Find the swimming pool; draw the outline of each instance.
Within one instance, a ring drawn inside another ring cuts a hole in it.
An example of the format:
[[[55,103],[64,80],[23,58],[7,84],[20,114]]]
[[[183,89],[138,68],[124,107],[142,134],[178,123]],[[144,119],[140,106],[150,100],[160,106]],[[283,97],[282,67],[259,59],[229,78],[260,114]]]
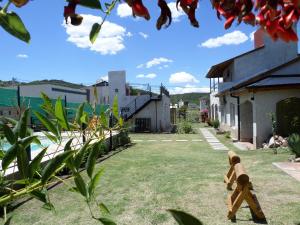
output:
[[[32,143],[31,146],[31,151],[34,151],[39,150],[43,148],[48,147],[52,144],[53,144],[49,139],[41,138],[39,139],[42,145],[35,144],[37,143]],[[4,151],[8,150],[11,146],[9,143],[4,143],[2,146]]]

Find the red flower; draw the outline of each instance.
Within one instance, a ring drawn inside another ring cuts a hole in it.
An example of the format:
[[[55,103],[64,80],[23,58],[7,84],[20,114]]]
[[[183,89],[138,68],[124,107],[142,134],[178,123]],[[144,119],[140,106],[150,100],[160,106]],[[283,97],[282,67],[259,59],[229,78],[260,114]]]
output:
[[[160,16],[157,21],[156,26],[158,30],[160,30],[162,26],[168,22],[169,23],[165,26],[166,28],[171,24],[172,20],[172,16],[171,11],[167,4],[165,0],[158,0],[158,5],[161,9],[161,13]]]
[[[136,16],[145,18],[146,20],[150,20],[150,15],[147,8],[144,6],[142,0],[126,0],[127,3],[132,9],[133,16],[136,17]]]

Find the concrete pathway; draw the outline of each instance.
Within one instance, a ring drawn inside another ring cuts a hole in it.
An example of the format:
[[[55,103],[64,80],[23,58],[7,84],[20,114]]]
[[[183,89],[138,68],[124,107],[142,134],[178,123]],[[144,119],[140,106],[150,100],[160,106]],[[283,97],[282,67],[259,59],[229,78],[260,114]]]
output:
[[[230,150],[218,140],[207,128],[200,128],[200,130],[204,137],[214,150]]]
[[[281,162],[279,163],[273,163],[273,165],[282,170],[289,175],[299,181],[300,181],[300,163],[285,162]]]

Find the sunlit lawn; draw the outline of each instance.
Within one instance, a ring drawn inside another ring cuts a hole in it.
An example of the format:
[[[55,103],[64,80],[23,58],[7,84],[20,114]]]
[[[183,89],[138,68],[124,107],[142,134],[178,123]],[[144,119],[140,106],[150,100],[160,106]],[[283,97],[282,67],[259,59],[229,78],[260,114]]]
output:
[[[192,142],[193,139],[205,139],[199,134],[182,135],[166,134],[132,134],[131,139],[144,140],[100,163],[97,167],[105,167],[105,174],[100,185],[97,190],[97,196],[106,203],[118,224],[136,225],[165,224],[176,224],[165,210],[171,208],[182,209],[200,218],[204,224],[214,224],[219,225],[232,224],[226,217],[227,213],[226,198],[228,193],[223,182],[223,176],[228,168],[226,151],[215,151],[205,142]],[[242,158],[243,163],[252,180],[256,193],[269,224],[279,224],[290,225],[300,224],[300,183],[274,167],[271,162],[280,161],[286,161],[289,156],[289,152],[280,152],[276,156],[270,151],[238,151]],[[35,200],[31,200],[20,206],[9,215],[13,215],[12,224],[98,224],[89,217],[89,212],[81,197],[75,193],[69,192],[67,187],[62,185],[51,190],[51,198],[56,208],[56,212],[50,212],[42,208],[42,204]],[[252,224],[250,210],[244,207],[237,214],[237,224]],[[188,142],[160,142],[164,139],[188,139]],[[156,142],[150,142],[146,140],[159,140]]]

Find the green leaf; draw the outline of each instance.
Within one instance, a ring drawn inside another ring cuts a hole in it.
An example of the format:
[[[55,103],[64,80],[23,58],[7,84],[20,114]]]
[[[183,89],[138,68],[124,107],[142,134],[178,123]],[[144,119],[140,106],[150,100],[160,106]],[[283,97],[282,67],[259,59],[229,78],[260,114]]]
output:
[[[119,126],[122,127],[123,127],[124,123],[124,122],[123,118],[120,117],[118,121],[119,122]]]
[[[100,210],[101,214],[110,214],[110,211],[109,210],[104,203],[99,203],[98,206]]]
[[[116,95],[114,98],[112,112],[114,116],[114,117],[118,119],[119,118],[118,105],[118,98]]]
[[[19,146],[16,144],[15,144],[11,146],[6,152],[2,160],[2,169],[4,170],[8,169],[7,168],[10,164],[17,156],[17,154]]]
[[[79,173],[77,173],[74,178],[75,183],[78,190],[81,194],[83,196],[87,198],[88,200],[88,191],[87,186],[83,179]]]
[[[93,45],[96,40],[98,36],[101,29],[101,25],[98,23],[94,23],[90,32],[89,37],[91,43],[92,43]]]
[[[64,152],[58,155],[54,158],[50,160],[43,170],[42,172],[42,176],[41,180],[42,184],[45,184],[57,171],[69,157],[71,157],[74,152],[72,151],[66,151],[68,152]]]
[[[3,131],[6,138],[8,142],[12,145],[16,142],[16,138],[12,130],[5,124],[3,126]]]
[[[83,114],[81,118],[80,119],[81,123],[88,124],[89,119],[88,121],[89,116],[87,112],[83,112]]]
[[[98,219],[103,225],[117,225],[115,222],[108,218],[103,217]]]
[[[108,121],[106,116],[104,112],[101,112],[100,115],[100,121],[102,126],[106,128],[108,127]]]
[[[81,103],[78,108],[76,114],[75,120],[78,125],[81,125],[81,117],[82,117],[85,104],[86,103]]]
[[[70,130],[68,121],[67,120],[66,112],[61,99],[60,96],[56,102],[55,107],[55,115],[61,127],[65,129],[66,130]]]
[[[91,178],[93,177],[93,173],[95,166],[96,160],[99,153],[100,148],[99,143],[95,143],[97,144],[94,144],[92,150],[91,150],[86,163],[86,167],[88,176]]]
[[[38,137],[34,135],[32,136],[31,136],[24,138],[18,142],[22,145],[22,147],[26,149],[30,144],[31,146],[31,143],[36,142],[38,139]]]
[[[104,170],[103,168],[99,170],[92,179],[89,184],[89,194],[91,197],[94,193],[96,186],[99,184],[101,176],[103,175]]]
[[[14,132],[15,136],[19,136],[20,138],[24,138],[26,136],[27,132],[27,126],[29,119],[29,110],[31,109],[26,109],[22,114],[20,119],[16,125],[15,129],[14,127]]]
[[[41,92],[41,98],[42,98],[44,102],[42,106],[41,106],[44,110],[45,111],[49,114],[53,116],[54,116],[55,112],[54,114],[54,108],[51,100],[45,93]]]
[[[34,174],[40,169],[40,164],[47,150],[47,148],[44,148],[32,161],[29,166],[29,178],[33,178]]]
[[[22,178],[28,178],[29,165],[29,161],[27,153],[25,148],[21,145],[20,144],[17,153],[17,164],[19,172]]]
[[[82,163],[82,161],[85,155],[85,153],[89,146],[89,144],[91,140],[88,140],[81,148],[77,153],[75,156],[74,163],[76,169],[78,170],[80,167]]]
[[[102,8],[101,4],[99,0],[80,0],[78,4],[82,6],[87,7],[93,9],[98,9],[102,10]],[[67,1],[70,2],[70,0]]]
[[[45,192],[43,191],[35,190],[31,192],[30,195],[31,195],[35,198],[44,203],[47,203],[47,197]]]
[[[74,162],[74,158],[72,157],[70,157],[66,162],[68,167],[73,171],[75,170]],[[71,138],[71,140],[70,138],[66,144],[65,145],[64,149],[65,153],[67,151],[71,151],[72,149],[72,145],[71,147],[73,140],[73,138]]]
[[[56,127],[52,122],[51,120],[50,120],[46,117],[40,113],[38,112],[34,112],[35,115],[40,121],[43,125],[44,126],[58,138],[59,137],[59,133]]]
[[[0,150],[0,160],[2,160],[6,152],[4,150]]]
[[[13,12],[8,12],[10,13],[0,13],[0,26],[10,34],[23,41],[27,43],[31,42],[30,41],[30,34],[27,30],[21,19],[17,14]]]
[[[57,137],[47,132],[43,131],[42,133],[51,141],[55,143],[57,143],[58,139],[56,138]]]
[[[198,220],[198,219],[191,215],[187,213],[182,211],[174,210],[170,209],[172,210],[168,210],[166,211],[170,212],[173,217],[177,222],[180,225],[203,225],[203,223]]]

